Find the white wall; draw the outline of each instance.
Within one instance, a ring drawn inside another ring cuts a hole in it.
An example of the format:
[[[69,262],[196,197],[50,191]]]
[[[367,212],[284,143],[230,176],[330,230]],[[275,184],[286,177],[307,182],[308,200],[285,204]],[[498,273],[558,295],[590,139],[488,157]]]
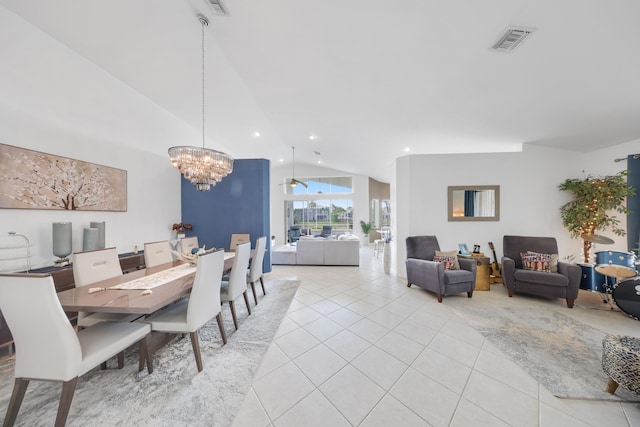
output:
[[[337,195],[330,195],[330,199],[352,199],[354,216],[353,220],[354,228],[354,233],[360,237],[361,243],[365,241],[360,225],[360,220],[369,221],[369,177],[362,175],[355,175],[350,173],[308,164],[296,163],[296,178],[302,180],[306,177],[326,177],[353,176],[353,194]],[[287,243],[285,223],[284,201],[300,199],[297,195],[289,195],[285,197],[283,186],[278,184],[284,183],[285,178],[291,178],[291,165],[281,166],[276,167],[272,164],[270,179],[271,183],[271,198],[271,229],[272,235],[276,236],[276,244],[283,244]],[[319,198],[325,199],[328,195],[319,195]]]
[[[36,150],[126,170],[128,175],[128,212],[94,212],[0,209],[0,236],[12,231],[26,235],[32,243],[33,266],[50,265],[55,258],[52,253],[51,222],[70,220],[73,224],[73,251],[82,250],[82,229],[92,221],[106,221],[106,245],[118,247],[121,252],[131,251],[134,245],[142,246],[144,242],[171,238],[170,224],[180,221],[180,176],[170,164],[166,152],[168,147],[199,140],[198,132],[83,58],[0,6],[0,40],[7,41],[0,44],[0,143]],[[151,139],[157,148],[155,153],[143,152],[136,148],[139,143]]]
[[[566,179],[580,177],[586,161],[586,155],[569,151],[537,146],[525,146],[524,151],[519,153],[424,155],[407,156],[396,160],[396,181],[392,188],[392,206],[399,207],[394,213],[395,229],[394,245],[396,274],[401,277],[407,277],[404,262],[406,255],[405,238],[414,235],[436,235],[442,250],[457,250],[458,243],[479,244],[483,253],[493,259],[488,246],[489,240],[495,244],[498,260],[502,255],[502,237],[507,234],[518,235],[553,236],[557,238],[561,257],[580,254],[581,241],[571,238],[562,225],[559,208],[569,200],[569,195],[559,191],[557,186]],[[500,185],[500,220],[496,222],[449,222],[447,216],[447,185]]]

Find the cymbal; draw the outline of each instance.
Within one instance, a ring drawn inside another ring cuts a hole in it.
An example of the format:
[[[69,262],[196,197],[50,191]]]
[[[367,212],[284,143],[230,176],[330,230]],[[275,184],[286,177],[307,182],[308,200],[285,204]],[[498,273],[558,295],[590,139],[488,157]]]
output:
[[[584,234],[581,236],[583,240],[588,241],[593,243],[604,244],[611,244],[616,243],[611,239],[607,237],[600,235],[593,234],[589,235]]]

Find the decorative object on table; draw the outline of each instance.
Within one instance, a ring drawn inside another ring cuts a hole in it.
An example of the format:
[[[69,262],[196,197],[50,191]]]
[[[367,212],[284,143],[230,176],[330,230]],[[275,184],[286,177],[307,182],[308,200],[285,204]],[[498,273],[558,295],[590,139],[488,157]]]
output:
[[[133,254],[138,254],[139,250],[138,246],[136,245],[134,245],[133,252]]]
[[[171,164],[179,170],[184,177],[196,186],[197,191],[209,191],[212,186],[214,186],[233,171],[233,158],[226,153],[211,149],[205,148],[205,48],[204,43],[205,39],[204,34],[205,28],[209,23],[206,17],[199,13],[197,17],[201,25],[201,34],[202,48],[201,52],[202,66],[202,147],[186,146],[176,146],[169,148],[168,153],[170,157]]]
[[[178,240],[179,239],[184,238],[186,235],[186,231],[188,230],[192,230],[192,225],[187,223],[179,222],[181,223],[174,223],[172,226],[172,230],[176,231]]]
[[[99,228],[84,228],[83,233],[83,251],[91,251],[100,249],[99,246]]]
[[[588,176],[583,179],[567,179],[557,187],[562,191],[570,191],[574,198],[560,208],[563,224],[574,238],[581,237],[583,241],[583,263],[590,263],[590,253],[594,240],[598,240],[594,236],[596,232],[610,229],[615,235],[624,236],[626,231],[619,227],[619,220],[608,212],[614,211],[627,216],[630,212],[625,205],[626,198],[635,194],[635,189],[627,185],[626,178],[629,172],[625,170],[614,175],[599,177]]]
[[[31,269],[31,255],[30,251],[31,245],[29,239],[24,235],[18,234],[14,231],[10,231],[5,235],[0,237],[0,272],[16,272],[25,271],[29,272]],[[2,325],[0,321],[0,330]]]
[[[210,253],[216,251],[216,248],[212,248],[207,250],[205,249],[205,245],[203,245],[202,248],[195,248],[190,252],[185,252],[171,251],[177,258],[192,265],[197,265],[198,256],[201,255]]]
[[[72,252],[72,222],[54,222],[52,225],[52,236],[53,254],[59,258],[53,263],[57,267],[69,265],[69,259],[67,258]]]
[[[127,208],[127,172],[123,170],[8,145],[0,144],[0,179],[3,183],[3,190],[0,194],[0,208],[59,210],[105,211],[125,212]]]
[[[90,222],[90,227],[92,228],[96,228],[99,230],[98,233],[98,249],[104,249],[105,247],[105,227],[106,225],[104,221],[100,222]]]
[[[467,244],[465,243],[461,243],[459,244],[458,245],[459,249],[459,253],[462,255],[469,255],[470,252]]]
[[[480,245],[474,244],[474,246],[473,253],[475,254],[479,254],[480,252]]]

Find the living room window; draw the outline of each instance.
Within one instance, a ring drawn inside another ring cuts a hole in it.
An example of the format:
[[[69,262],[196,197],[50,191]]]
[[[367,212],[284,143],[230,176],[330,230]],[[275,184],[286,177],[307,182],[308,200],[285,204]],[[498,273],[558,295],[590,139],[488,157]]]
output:
[[[344,232],[353,230],[353,203],[351,199],[318,199],[316,200],[306,200],[286,201],[287,207],[287,211],[289,215],[288,224],[300,226],[303,234],[308,235],[319,234],[325,224],[332,226],[332,233]]]

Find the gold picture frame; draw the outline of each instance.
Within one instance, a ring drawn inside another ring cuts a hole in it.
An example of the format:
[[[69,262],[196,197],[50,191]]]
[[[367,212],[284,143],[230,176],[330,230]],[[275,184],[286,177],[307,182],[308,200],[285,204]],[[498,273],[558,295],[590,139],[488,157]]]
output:
[[[5,209],[77,210],[82,211],[104,211],[127,212],[127,171],[92,163],[4,144],[0,144],[0,208]]]

